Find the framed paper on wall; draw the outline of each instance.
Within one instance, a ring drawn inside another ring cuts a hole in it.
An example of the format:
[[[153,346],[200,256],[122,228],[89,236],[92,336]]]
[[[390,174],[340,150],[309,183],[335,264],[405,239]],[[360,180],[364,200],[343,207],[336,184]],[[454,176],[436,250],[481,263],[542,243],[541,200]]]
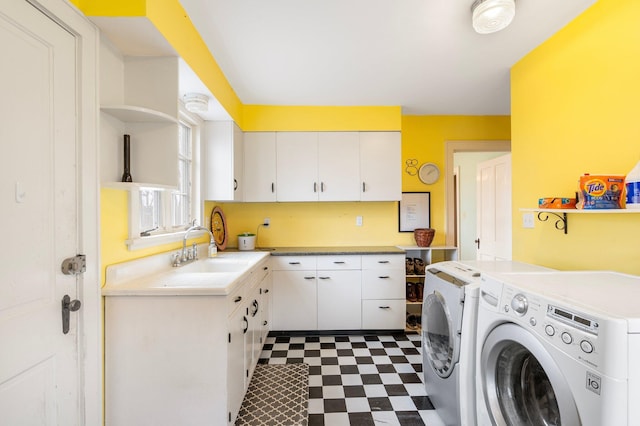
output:
[[[403,192],[401,200],[399,203],[399,232],[412,232],[417,228],[430,228],[430,192]]]

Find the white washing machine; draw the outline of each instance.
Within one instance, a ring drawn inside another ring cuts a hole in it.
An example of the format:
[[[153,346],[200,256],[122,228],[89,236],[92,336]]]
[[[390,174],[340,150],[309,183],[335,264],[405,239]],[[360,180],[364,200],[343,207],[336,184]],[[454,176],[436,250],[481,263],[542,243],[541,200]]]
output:
[[[481,272],[514,272],[541,271],[549,269],[523,263],[510,261],[449,261],[429,265],[426,270],[422,316],[422,328],[423,368],[425,387],[431,401],[439,416],[446,425],[475,425],[475,358],[476,316]]]
[[[576,425],[589,426],[640,425],[640,277],[610,272],[559,272],[484,275],[481,280],[478,310],[476,360],[477,383],[476,394],[477,420],[479,425]]]

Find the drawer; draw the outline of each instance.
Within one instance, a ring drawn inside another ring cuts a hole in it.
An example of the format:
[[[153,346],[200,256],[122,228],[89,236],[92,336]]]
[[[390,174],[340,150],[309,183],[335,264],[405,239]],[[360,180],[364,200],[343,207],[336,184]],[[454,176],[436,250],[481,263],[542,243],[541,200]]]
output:
[[[406,313],[405,300],[391,299],[381,299],[377,300],[362,300],[362,319],[363,329],[368,330],[379,330],[383,329],[404,330],[406,321]]]
[[[316,270],[316,256],[271,256],[271,265],[273,270]]]
[[[385,268],[394,269],[400,269],[405,270],[405,254],[398,254],[396,255],[362,255],[362,269],[387,269]]]
[[[317,269],[322,270],[344,270],[361,269],[361,261],[362,256],[358,255],[324,255],[322,256],[317,256]]]
[[[362,271],[362,299],[406,299],[405,271],[396,269],[394,270],[375,270],[370,269]]]
[[[246,293],[248,288],[245,283],[241,283],[237,289],[231,294],[227,296],[227,312],[229,316],[239,307],[245,303],[245,299],[248,297]]]

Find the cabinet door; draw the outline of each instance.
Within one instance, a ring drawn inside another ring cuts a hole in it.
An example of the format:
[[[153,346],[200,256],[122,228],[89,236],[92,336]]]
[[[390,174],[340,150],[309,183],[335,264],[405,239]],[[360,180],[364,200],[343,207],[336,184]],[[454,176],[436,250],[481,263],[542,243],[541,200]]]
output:
[[[361,305],[361,272],[358,270],[326,270],[322,271],[318,271],[318,329],[323,330],[347,330],[360,329],[362,324]]]
[[[361,193],[360,200],[365,201],[395,201],[401,199],[402,186],[401,181],[401,138],[399,132],[360,132],[360,153]]]
[[[211,121],[205,123],[205,127],[203,143],[203,161],[204,179],[203,192],[205,200],[228,201],[242,201],[242,175],[244,150],[242,132],[233,121]]]
[[[405,329],[406,314],[405,299],[380,299],[378,300],[363,300],[363,329],[370,330],[380,330],[384,329],[401,330]]]
[[[229,336],[228,340],[227,371],[227,380],[228,410],[233,424],[238,413],[244,396],[246,375],[245,368],[245,337],[248,327],[248,319],[246,315],[246,309],[244,306],[235,310],[228,320]]]
[[[244,200],[250,202],[276,202],[276,132],[250,132],[244,134]]]
[[[272,275],[268,274],[261,284],[261,302],[260,306],[261,312],[261,327],[260,340],[261,350],[271,327],[271,308],[272,286]]]
[[[318,137],[318,157],[319,201],[360,201],[360,187],[359,132],[319,132]]]
[[[288,330],[317,330],[317,282],[315,269],[305,271],[273,271],[273,291],[272,298],[273,308],[272,312],[273,330],[281,331]]]
[[[279,132],[276,136],[277,168],[276,173],[277,201],[317,201],[319,192],[318,171],[318,132]]]

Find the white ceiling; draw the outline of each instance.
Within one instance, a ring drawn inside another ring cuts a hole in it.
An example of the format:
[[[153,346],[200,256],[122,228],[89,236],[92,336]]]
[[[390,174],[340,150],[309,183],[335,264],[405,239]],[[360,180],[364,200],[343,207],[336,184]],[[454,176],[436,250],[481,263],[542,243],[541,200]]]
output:
[[[521,58],[593,4],[597,0],[516,0],[516,16],[511,26],[501,32],[489,35],[476,35],[471,26],[471,0],[180,0],[182,4],[243,104],[288,105],[364,106],[400,105],[404,114],[432,115],[447,114],[475,115],[510,114],[509,68]]]

